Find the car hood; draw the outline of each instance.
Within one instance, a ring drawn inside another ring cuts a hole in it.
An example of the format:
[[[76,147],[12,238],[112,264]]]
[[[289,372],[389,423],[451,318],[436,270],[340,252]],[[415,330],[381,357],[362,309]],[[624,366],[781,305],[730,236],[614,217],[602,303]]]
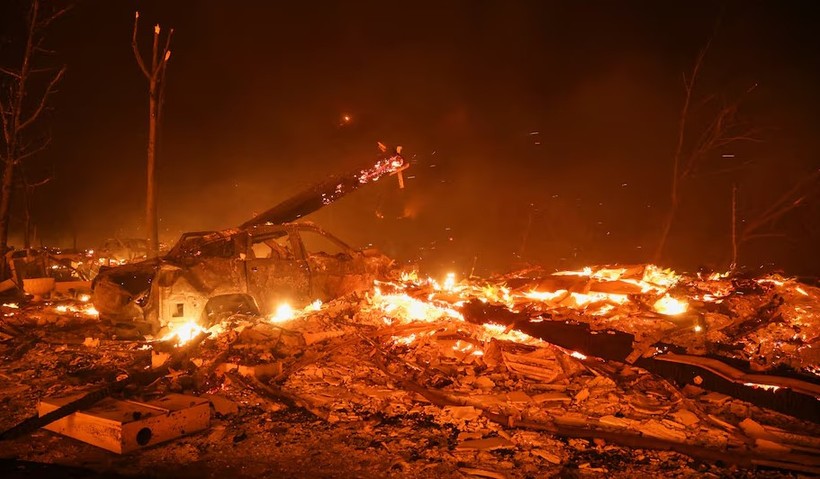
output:
[[[133,296],[137,296],[149,290],[156,274],[162,262],[160,258],[155,258],[147,260],[115,267],[101,271],[94,280],[95,284],[102,282],[106,282],[116,284],[123,290]]]

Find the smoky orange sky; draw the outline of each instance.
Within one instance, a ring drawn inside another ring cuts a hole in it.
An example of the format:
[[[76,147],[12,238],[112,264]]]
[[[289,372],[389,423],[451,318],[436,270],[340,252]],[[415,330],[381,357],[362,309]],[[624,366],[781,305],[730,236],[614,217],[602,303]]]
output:
[[[345,2],[104,1],[85,0],[53,28],[47,42],[69,69],[44,126],[54,138],[49,150],[26,167],[30,174],[54,177],[36,192],[33,211],[39,241],[47,245],[93,247],[109,236],[142,236],[148,88],[132,56],[130,41],[134,10],[141,10],[143,48],[148,48],[150,24],[174,27],[159,162],[161,240],[172,243],[183,231],[231,228],[319,180],[377,154],[376,141],[401,146],[412,164],[403,190],[391,176],[364,188],[308,217],[357,247],[370,243],[402,261],[418,261],[428,270],[489,273],[531,262],[561,269],[594,263],[648,262],[657,240],[668,197],[678,117],[683,99],[682,74],[690,69],[698,51],[716,31],[695,95],[729,101],[755,85],[740,107],[743,120],[759,129],[761,142],[734,144],[715,154],[684,189],[680,215],[673,228],[664,263],[679,268],[726,267],[730,254],[731,187],[738,186],[738,221],[750,220],[801,178],[820,167],[817,128],[820,123],[820,57],[813,46],[818,18],[810,1],[555,2],[551,1]],[[741,245],[740,260],[748,268],[776,269],[816,277],[820,267],[816,247],[820,234],[817,195],[772,226],[771,235]],[[5,58],[14,46],[14,28],[7,28],[2,45]],[[16,9],[11,1],[2,12],[7,25]],[[697,113],[707,117],[709,104]]]

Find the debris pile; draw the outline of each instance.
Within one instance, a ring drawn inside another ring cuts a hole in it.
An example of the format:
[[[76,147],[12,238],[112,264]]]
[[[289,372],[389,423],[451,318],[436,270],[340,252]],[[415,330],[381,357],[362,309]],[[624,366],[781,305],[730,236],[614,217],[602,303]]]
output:
[[[287,421],[284,442],[318,428],[311,440],[347,429],[374,437],[367,447],[353,447],[374,472],[514,478],[553,473],[570,468],[592,475],[618,471],[661,471],[672,463],[677,470],[701,473],[720,464],[744,468],[762,466],[797,472],[820,473],[817,409],[818,387],[818,289],[780,276],[747,279],[718,274],[683,276],[651,266],[593,268],[548,274],[536,268],[493,278],[461,280],[450,274],[441,282],[411,272],[324,304],[317,301],[300,310],[282,306],[270,315],[227,314],[209,329],[183,323],[161,338],[121,339],[117,329],[98,321],[87,303],[78,301],[26,306],[3,304],[2,339],[4,359],[0,374],[4,429],[18,423],[46,397],[73,395],[142,374],[146,368],[158,370],[149,383],[131,381],[115,393],[147,402],[177,392],[210,398],[215,415],[211,429],[237,431],[233,441],[255,429],[261,438],[271,436],[250,411]],[[223,459],[234,455],[204,433],[156,449],[186,441],[219,451]],[[166,362],[183,348],[190,349],[170,368]],[[683,364],[688,375],[658,365]],[[306,415],[294,423],[293,412],[306,411]]]

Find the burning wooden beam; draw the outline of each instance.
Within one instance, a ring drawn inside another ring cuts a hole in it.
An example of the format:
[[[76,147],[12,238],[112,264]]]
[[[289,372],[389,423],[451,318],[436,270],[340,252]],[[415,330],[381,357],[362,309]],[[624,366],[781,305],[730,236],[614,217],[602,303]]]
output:
[[[291,222],[310,214],[354,191],[363,185],[377,181],[384,175],[398,174],[400,185],[403,186],[403,178],[400,173],[408,166],[400,153],[401,146],[391,152],[383,145],[379,144],[382,154],[375,162],[370,161],[353,170],[337,175],[333,175],[240,225],[240,229],[268,223],[277,224]]]

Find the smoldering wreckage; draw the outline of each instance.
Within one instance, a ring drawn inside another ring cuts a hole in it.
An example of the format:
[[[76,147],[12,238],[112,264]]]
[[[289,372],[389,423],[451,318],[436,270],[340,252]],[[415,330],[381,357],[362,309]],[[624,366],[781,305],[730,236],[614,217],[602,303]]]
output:
[[[776,275],[751,277],[722,273],[679,274],[653,265],[608,265],[554,273],[538,267],[485,278],[426,278],[373,250],[356,250],[302,217],[365,184],[390,174],[400,176],[407,164],[398,151],[345,175],[335,176],[231,230],[185,234],[164,257],[95,270],[92,291],[83,291],[81,277],[72,285],[50,286],[35,298],[2,304],[0,398],[4,475],[92,474],[234,477],[630,477],[650,473],[673,477],[791,477],[820,474],[820,288]],[[334,251],[314,248],[311,237],[328,242]]]

